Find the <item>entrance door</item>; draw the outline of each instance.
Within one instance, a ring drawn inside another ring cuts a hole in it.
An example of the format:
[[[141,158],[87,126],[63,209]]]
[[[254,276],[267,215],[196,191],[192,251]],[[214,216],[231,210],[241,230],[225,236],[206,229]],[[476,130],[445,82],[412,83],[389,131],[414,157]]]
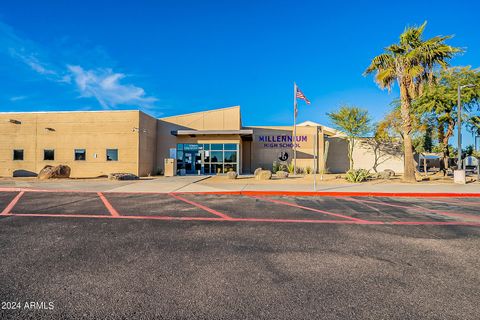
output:
[[[194,174],[195,172],[195,158],[196,152],[189,151],[185,151],[184,154],[184,158],[185,168],[186,174]]]

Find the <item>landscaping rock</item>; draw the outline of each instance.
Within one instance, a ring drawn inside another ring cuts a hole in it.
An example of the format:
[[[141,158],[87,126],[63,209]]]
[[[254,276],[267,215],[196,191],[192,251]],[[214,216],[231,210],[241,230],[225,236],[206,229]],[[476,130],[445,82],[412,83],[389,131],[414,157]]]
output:
[[[276,174],[277,178],[282,179],[284,179],[288,178],[289,174],[288,172],[282,171],[277,171]]]
[[[258,180],[270,180],[272,176],[272,172],[269,170],[261,170],[257,176],[255,177],[257,181]]]
[[[254,175],[255,177],[259,175],[258,174],[262,171],[262,168],[257,168],[256,170],[255,168]]]
[[[394,177],[395,176],[395,172],[391,169],[386,169],[382,172],[386,172],[390,174],[389,175],[390,177]]]
[[[61,165],[55,166],[47,165],[40,171],[38,175],[38,179],[55,179],[68,178],[70,177],[71,169],[70,167],[65,165]]]
[[[390,179],[391,175],[391,172],[385,171],[381,172],[379,172],[375,174],[375,177],[378,179],[386,179],[384,180]]]
[[[236,179],[238,175],[235,171],[230,171],[228,172],[227,173],[227,178],[230,179]]]
[[[139,178],[139,177],[133,174],[129,173],[110,173],[108,177],[109,180],[138,180]]]

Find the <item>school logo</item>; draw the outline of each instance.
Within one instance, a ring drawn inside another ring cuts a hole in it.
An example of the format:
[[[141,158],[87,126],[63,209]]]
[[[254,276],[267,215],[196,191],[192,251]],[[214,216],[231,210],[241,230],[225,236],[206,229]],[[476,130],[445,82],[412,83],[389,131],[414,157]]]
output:
[[[289,157],[288,153],[284,151],[283,151],[279,153],[279,155],[278,159],[281,161],[287,161]]]

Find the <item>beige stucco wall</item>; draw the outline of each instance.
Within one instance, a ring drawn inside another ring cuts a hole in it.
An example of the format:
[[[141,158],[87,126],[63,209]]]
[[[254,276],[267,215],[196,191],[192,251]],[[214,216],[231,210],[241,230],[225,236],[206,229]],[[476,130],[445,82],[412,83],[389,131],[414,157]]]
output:
[[[383,145],[375,151],[375,149],[372,143],[367,143],[372,139],[364,138],[356,141],[353,153],[354,167],[356,169],[366,169],[374,172],[373,168],[376,161],[377,163],[377,170],[382,171],[385,169],[391,169],[398,173],[403,173],[403,157],[400,145],[389,147]],[[348,149],[349,142],[344,138],[336,137],[326,139],[330,142],[327,160],[327,166],[328,172],[335,173],[343,173],[349,170]]]
[[[294,159],[293,144],[287,140],[293,135],[293,130],[292,126],[257,126],[248,128],[254,130],[251,155],[252,155],[252,170],[258,168],[271,169],[274,161],[285,164],[289,163]],[[314,153],[315,135],[317,135],[318,169],[321,168],[323,149],[323,136],[321,127],[313,126],[297,126],[296,131],[297,139],[300,139],[297,143],[297,167],[305,169],[309,167],[313,170],[315,165],[313,157]],[[288,159],[282,162],[279,158],[282,152],[288,153]],[[273,142],[263,141],[261,137],[270,137]]]
[[[169,150],[176,147],[178,143],[237,143],[241,144],[241,139],[239,135],[207,135],[209,136],[199,135],[194,137],[186,136],[176,136],[172,135],[172,131],[181,130],[241,130],[241,122],[240,107],[236,106],[227,108],[220,109],[177,116],[162,118],[158,119],[157,130],[157,149],[156,154],[157,168],[164,170],[164,159],[169,157]]]
[[[157,126],[158,122],[157,119],[150,116],[140,111],[139,116],[139,136],[138,171],[140,176],[157,175],[157,165],[156,161],[157,147]]]
[[[376,161],[377,163],[377,171],[382,171],[389,168],[397,173],[403,173],[404,167],[403,153],[400,145],[392,146],[388,146],[385,144],[381,145],[376,151],[372,144],[367,142],[372,140],[370,139],[362,139],[356,142],[353,154],[354,164],[354,168],[362,168],[371,170],[373,172],[373,167]]]
[[[0,176],[12,176],[15,170],[24,170],[30,172],[37,173],[46,165],[66,164],[72,168],[71,177],[93,177],[114,172],[129,172],[138,174],[138,156],[139,133],[131,130],[139,125],[139,111],[106,111],[104,112],[49,112],[27,113],[0,113]],[[119,161],[106,161],[106,148],[118,149]],[[55,161],[43,161],[43,149],[55,149]],[[74,149],[86,149],[86,161],[74,161]],[[24,161],[13,161],[13,149],[24,149]],[[19,124],[10,123],[10,119],[19,121]]]
[[[183,115],[161,118],[160,121],[167,123],[175,124],[177,128],[200,130],[237,130],[241,129],[241,121],[240,106],[235,106],[233,107],[225,108],[199,112]]]

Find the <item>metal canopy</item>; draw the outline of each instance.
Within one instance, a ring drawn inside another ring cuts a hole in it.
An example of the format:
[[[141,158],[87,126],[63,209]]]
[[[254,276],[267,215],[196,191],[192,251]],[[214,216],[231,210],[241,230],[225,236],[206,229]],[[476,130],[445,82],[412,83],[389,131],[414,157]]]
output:
[[[250,129],[242,129],[240,130],[175,130],[171,131],[171,134],[175,136],[183,136],[210,135],[243,135],[241,136],[248,135],[252,135],[254,130]]]

